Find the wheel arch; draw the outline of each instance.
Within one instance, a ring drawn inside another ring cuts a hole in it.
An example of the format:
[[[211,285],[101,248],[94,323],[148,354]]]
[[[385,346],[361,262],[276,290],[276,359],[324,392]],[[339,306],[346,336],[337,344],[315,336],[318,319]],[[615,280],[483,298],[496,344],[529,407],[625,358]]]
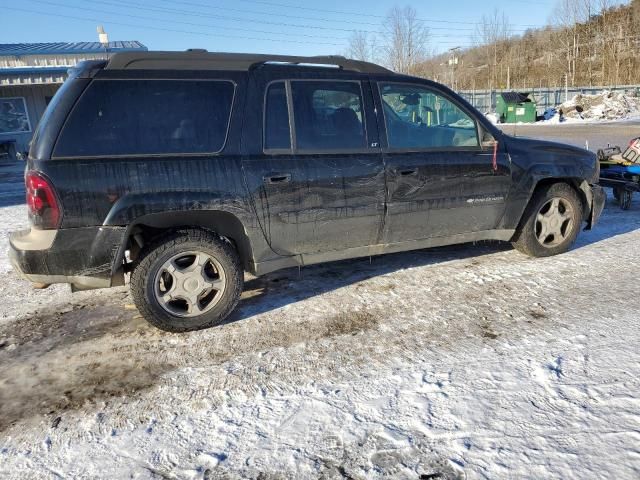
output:
[[[543,188],[559,183],[564,183],[569,185],[576,193],[581,202],[583,209],[583,221],[587,220],[591,211],[593,199],[589,185],[586,180],[576,177],[544,177],[537,179],[532,189],[524,208],[520,214],[518,222],[518,228],[522,226],[523,221],[526,221],[525,217],[529,206],[535,197],[536,192]]]
[[[169,231],[181,228],[198,228],[210,231],[230,241],[238,253],[243,267],[247,271],[253,272],[255,264],[251,242],[244,225],[238,217],[231,213],[220,210],[200,210],[196,211],[165,212],[149,214],[138,218],[128,226],[124,241],[115,260],[115,270],[123,264],[126,250],[130,251],[134,261],[141,249],[155,238]]]
[[[583,221],[587,220],[593,204],[592,192],[589,183],[584,179],[576,177],[554,177],[541,179],[536,185],[533,192],[534,193],[540,188],[557,183],[565,183],[572,187],[577,194],[582,204],[583,210]]]

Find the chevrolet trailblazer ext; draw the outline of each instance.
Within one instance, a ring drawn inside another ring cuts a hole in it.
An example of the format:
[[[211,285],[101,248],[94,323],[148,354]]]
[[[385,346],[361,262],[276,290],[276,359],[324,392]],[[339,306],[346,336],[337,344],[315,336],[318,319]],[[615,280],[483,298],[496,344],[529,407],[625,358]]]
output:
[[[11,234],[10,258],[17,272],[37,284],[70,283],[75,290],[123,285],[129,271],[133,298],[142,315],[155,326],[176,333],[220,324],[236,306],[243,287],[244,270],[257,275],[288,267],[481,240],[510,241],[520,252],[539,257],[567,252],[584,223],[590,229],[603,211],[604,195],[598,182],[598,164],[593,153],[566,145],[506,136],[452,90],[428,80],[396,74],[377,65],[338,57],[298,57],[192,51],[115,53],[110,60],[79,63],[51,102],[35,134],[28,157],[25,179],[31,229]]]

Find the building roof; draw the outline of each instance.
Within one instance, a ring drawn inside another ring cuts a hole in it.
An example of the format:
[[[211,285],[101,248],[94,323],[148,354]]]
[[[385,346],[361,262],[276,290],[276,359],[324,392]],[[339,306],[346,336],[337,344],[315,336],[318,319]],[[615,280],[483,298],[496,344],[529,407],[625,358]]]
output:
[[[146,51],[148,48],[138,41],[115,41],[109,43],[106,49],[100,42],[63,42],[41,43],[30,43],[0,44],[0,56],[44,55],[84,54],[112,52],[141,51]]]

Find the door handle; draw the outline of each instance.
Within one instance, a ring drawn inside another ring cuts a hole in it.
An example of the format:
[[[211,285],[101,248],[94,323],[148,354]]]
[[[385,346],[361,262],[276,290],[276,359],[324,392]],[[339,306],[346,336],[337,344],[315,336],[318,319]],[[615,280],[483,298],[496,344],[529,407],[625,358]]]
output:
[[[264,183],[268,184],[272,184],[287,183],[291,181],[291,174],[287,173],[277,173],[279,174],[274,174],[267,176],[264,177]]]
[[[403,176],[412,176],[417,174],[419,169],[415,168],[400,168],[395,170],[398,175]]]

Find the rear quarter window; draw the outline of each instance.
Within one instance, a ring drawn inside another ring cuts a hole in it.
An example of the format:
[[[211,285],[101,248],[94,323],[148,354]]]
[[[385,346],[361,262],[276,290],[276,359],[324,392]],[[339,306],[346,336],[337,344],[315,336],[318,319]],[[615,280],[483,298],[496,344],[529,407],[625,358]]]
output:
[[[75,157],[192,154],[217,153],[223,149],[229,125],[235,88],[231,81],[173,80],[94,80],[82,95],[66,122],[54,150],[54,157]]]

